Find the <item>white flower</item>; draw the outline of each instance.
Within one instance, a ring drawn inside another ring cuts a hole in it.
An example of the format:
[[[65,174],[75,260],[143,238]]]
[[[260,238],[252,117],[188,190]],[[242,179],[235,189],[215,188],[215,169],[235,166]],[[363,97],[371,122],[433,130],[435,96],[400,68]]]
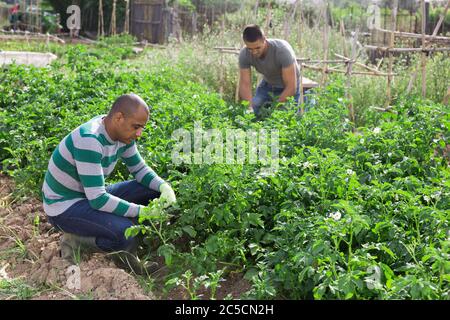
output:
[[[337,212],[331,213],[330,212],[329,217],[335,220],[336,221],[340,220],[342,215],[341,214],[338,210]]]
[[[381,128],[377,127],[376,128],[375,127],[373,131],[375,134],[379,134],[381,132]]]

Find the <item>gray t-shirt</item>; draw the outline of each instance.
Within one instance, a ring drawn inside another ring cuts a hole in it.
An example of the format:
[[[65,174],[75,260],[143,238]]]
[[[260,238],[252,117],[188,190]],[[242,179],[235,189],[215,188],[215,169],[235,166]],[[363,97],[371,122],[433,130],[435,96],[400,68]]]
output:
[[[297,78],[298,80],[300,76],[300,71],[296,59],[294,51],[290,44],[287,41],[279,39],[267,39],[269,46],[264,59],[254,58],[246,47],[242,48],[239,55],[239,67],[242,69],[247,69],[253,66],[260,73],[264,76],[264,80],[276,87],[284,87],[282,76],[282,68],[285,68],[295,63],[296,68]]]

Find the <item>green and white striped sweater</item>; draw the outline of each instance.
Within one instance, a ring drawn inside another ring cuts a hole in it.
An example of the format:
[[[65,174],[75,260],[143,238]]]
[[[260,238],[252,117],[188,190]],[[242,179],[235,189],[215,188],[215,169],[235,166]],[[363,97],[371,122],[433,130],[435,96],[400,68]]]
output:
[[[62,213],[75,203],[87,198],[92,208],[117,215],[128,217],[136,217],[139,213],[140,205],[134,204],[107,193],[105,187],[105,179],[113,170],[119,158],[123,160],[130,172],[139,183],[154,190],[159,191],[159,187],[164,181],[149,167],[145,163],[138,151],[134,141],[127,145],[118,141],[113,141],[109,136],[102,121],[103,116],[98,116],[74,130],[62,140],[53,153],[49,163],[42,189],[43,193],[44,210],[48,216],[56,216]]]

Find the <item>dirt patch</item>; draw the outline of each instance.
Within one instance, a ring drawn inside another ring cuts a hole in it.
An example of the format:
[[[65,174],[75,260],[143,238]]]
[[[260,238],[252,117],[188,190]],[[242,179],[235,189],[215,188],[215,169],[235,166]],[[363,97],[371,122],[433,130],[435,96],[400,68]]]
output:
[[[15,187],[12,179],[0,174],[0,278],[21,279],[34,288],[40,288],[37,294],[33,295],[31,299],[105,299],[138,300],[165,299],[170,300],[191,299],[184,288],[178,287],[167,292],[163,289],[167,272],[164,268],[149,280],[153,287],[145,285],[146,290],[140,285],[137,278],[123,270],[116,267],[114,263],[104,254],[83,255],[79,265],[72,265],[60,257],[59,243],[61,235],[47,220],[41,201],[31,198],[24,201],[14,201],[12,194]],[[230,274],[221,282],[216,294],[216,299],[223,299],[230,296],[238,300],[241,294],[249,290],[252,286],[239,274]],[[201,299],[210,299],[209,290],[203,288],[198,294]],[[157,260],[162,266],[165,260],[160,256]],[[149,287],[155,288],[155,293],[149,292]]]
[[[146,294],[132,275],[116,267],[105,255],[99,254],[84,256],[84,260],[78,265],[72,265],[60,257],[59,242],[61,235],[48,223],[40,201],[36,199],[29,199],[21,203],[13,201],[11,194],[14,189],[14,183],[10,178],[0,175],[0,269],[4,270],[6,276],[12,279],[23,279],[30,285],[45,288],[51,288],[33,297],[33,299],[71,299],[75,298],[108,299],[154,299],[154,294]]]

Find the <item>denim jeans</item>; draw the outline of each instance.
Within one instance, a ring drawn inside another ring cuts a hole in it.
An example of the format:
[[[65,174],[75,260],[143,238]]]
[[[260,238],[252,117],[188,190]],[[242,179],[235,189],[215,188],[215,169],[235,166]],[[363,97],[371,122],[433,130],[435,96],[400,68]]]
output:
[[[274,97],[280,96],[284,89],[283,87],[276,87],[270,84],[263,79],[258,86],[252,101],[253,110],[256,115],[258,115],[261,107],[267,103],[272,103]],[[294,98],[297,105],[299,101],[300,95],[299,81],[297,85],[296,93]]]
[[[49,221],[53,226],[61,231],[87,237],[95,237],[97,246],[102,250],[107,252],[118,251],[122,250],[134,244],[136,240],[133,238],[126,239],[124,234],[126,229],[137,223],[137,219],[118,216],[111,213],[97,210],[92,208],[89,204],[88,199],[78,201],[60,215],[53,217],[47,216]],[[147,188],[140,184],[134,180],[119,183],[106,187],[106,191],[111,194],[129,202],[142,205],[147,205],[149,201],[160,196],[159,192]]]
[[[255,95],[252,100],[253,110],[255,115],[259,115],[261,107],[268,103],[272,103],[274,97],[280,96],[284,88],[280,87],[276,87],[271,85],[264,80],[262,80],[256,90]],[[314,106],[316,102],[315,102],[313,89],[309,89],[304,92],[304,96],[303,98],[305,106],[305,111],[308,111],[310,107]],[[297,106],[298,106],[300,98],[300,84],[298,81],[297,85],[296,94],[293,96]]]

